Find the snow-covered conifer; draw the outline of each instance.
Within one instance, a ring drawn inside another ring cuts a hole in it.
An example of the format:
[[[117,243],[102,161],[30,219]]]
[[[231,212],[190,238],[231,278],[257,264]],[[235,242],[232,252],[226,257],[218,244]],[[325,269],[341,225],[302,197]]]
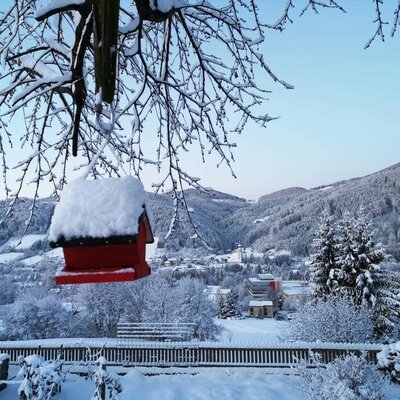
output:
[[[390,380],[396,383],[400,384],[400,342],[396,342],[383,346],[382,350],[378,353],[377,357],[378,365],[378,369],[382,371],[389,376]]]
[[[375,287],[375,292],[376,300],[373,311],[375,330],[376,334],[383,339],[391,339],[398,334],[398,329],[400,325],[400,275],[397,273],[392,271],[378,270],[373,276]]]
[[[354,219],[348,211],[346,211],[342,219],[339,221],[338,226],[339,235],[337,245],[337,261],[336,259],[337,269],[335,273],[336,291],[347,296],[352,296],[354,293],[354,289],[356,285],[356,257],[353,242],[353,235]]]
[[[311,279],[314,285],[314,297],[319,298],[324,297],[332,291],[333,281],[332,271],[336,270],[336,245],[337,245],[333,220],[326,210],[322,214],[319,228],[316,233],[315,237],[313,241],[313,245],[316,251],[312,257],[311,268]]]
[[[236,302],[235,295],[231,292],[223,296],[221,296],[221,300],[219,302],[219,312],[218,317],[222,319],[233,318],[241,318],[242,316],[241,312]]]
[[[391,336],[399,322],[400,312],[400,300],[398,296],[400,292],[400,277],[392,271],[381,270],[379,265],[384,259],[384,254],[375,244],[371,225],[365,215],[364,210],[360,209],[356,219],[352,218],[347,212],[339,225],[341,234],[338,246],[338,255],[337,262],[338,268],[337,291],[350,297],[356,305],[367,304],[373,311],[375,333],[381,336]]]
[[[355,223],[353,235],[353,248],[355,259],[354,267],[356,272],[355,291],[355,299],[357,304],[361,304],[363,302],[367,302],[369,305],[374,306],[377,300],[376,295],[377,285],[374,281],[374,277],[377,272],[379,272],[379,264],[384,260],[384,256],[381,250],[377,249],[373,237],[371,225],[364,213],[363,209],[360,209]]]

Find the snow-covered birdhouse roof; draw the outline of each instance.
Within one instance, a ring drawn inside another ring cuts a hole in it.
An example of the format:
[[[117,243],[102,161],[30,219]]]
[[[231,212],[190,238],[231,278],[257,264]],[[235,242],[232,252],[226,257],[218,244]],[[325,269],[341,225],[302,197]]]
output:
[[[61,193],[60,200],[55,209],[49,230],[49,238],[51,242],[68,241],[81,238],[91,238],[96,239],[126,236],[136,236],[139,232],[140,221],[144,218],[148,229],[146,241],[153,242],[152,216],[147,205],[147,195],[142,184],[137,178],[129,177],[90,180],[77,179],[67,184]]]

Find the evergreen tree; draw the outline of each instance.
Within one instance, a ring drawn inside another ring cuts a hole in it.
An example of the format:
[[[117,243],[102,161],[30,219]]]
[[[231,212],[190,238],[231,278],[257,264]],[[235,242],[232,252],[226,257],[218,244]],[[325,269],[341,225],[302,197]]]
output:
[[[373,310],[373,314],[376,334],[381,337],[391,337],[397,340],[398,329],[400,321],[400,275],[391,271],[379,271],[374,274],[374,279],[376,287],[376,302]]]
[[[342,220],[340,220],[338,224],[339,235],[337,246],[337,258],[336,262],[337,268],[335,275],[335,281],[336,291],[346,296],[353,297],[356,284],[357,269],[357,259],[353,242],[353,228],[355,223],[354,219],[348,211],[346,211]]]
[[[335,231],[332,218],[325,209],[322,215],[320,225],[313,242],[313,246],[316,250],[316,253],[312,256],[311,269],[311,280],[314,284],[314,297],[319,298],[324,297],[332,291],[333,283],[333,272],[336,268],[336,253],[337,241],[335,235]]]
[[[376,247],[373,237],[371,224],[364,215],[364,210],[360,209],[356,219],[352,218],[349,213],[345,214],[344,218],[340,223],[341,236],[339,241],[337,262],[338,268],[337,290],[353,299],[354,304],[359,306],[365,304],[371,308],[373,315],[375,333],[381,336],[391,336],[399,322],[400,314],[400,274],[382,270],[379,265],[384,259],[384,253]]]
[[[376,248],[373,238],[371,226],[370,222],[367,220],[362,209],[360,209],[355,223],[352,242],[355,260],[353,266],[355,270],[355,300],[356,304],[367,303],[371,306],[375,306],[377,299],[377,282],[375,282],[376,273],[380,271],[379,264],[385,259],[382,251]]]
[[[233,293],[231,292],[226,295],[222,296],[221,296],[218,302],[219,309],[219,313],[218,318],[222,319],[233,318],[239,318],[242,316],[241,312],[236,303],[235,297]]]

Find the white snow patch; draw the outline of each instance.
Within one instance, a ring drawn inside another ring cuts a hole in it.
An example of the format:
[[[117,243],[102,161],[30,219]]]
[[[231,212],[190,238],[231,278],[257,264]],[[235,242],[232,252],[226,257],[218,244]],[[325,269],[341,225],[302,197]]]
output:
[[[136,398],[151,400],[184,400],[188,399],[203,400],[306,400],[307,396],[301,389],[301,378],[293,374],[294,370],[275,368],[189,368],[124,368],[108,366],[106,371],[115,377],[118,372],[129,373],[119,378],[124,391],[119,396],[120,400],[129,400]],[[93,381],[77,374],[67,373],[66,378],[62,385],[62,392],[55,397],[64,400],[91,399],[95,388]],[[400,386],[387,383],[385,387],[386,399],[400,399]],[[2,392],[3,399],[18,399],[18,384],[9,384]],[[81,371],[77,365],[67,368],[73,371]],[[83,372],[87,372],[87,367],[83,367]],[[144,375],[150,373],[154,376]]]
[[[253,223],[255,223],[255,224],[264,222],[270,218],[271,217],[269,214],[268,216],[254,220]]]
[[[61,248],[56,248],[52,250],[45,253],[44,254],[45,257],[52,258],[62,258],[64,257],[63,253],[63,249]]]
[[[148,260],[156,256],[157,252],[157,246],[159,239],[159,237],[154,237],[154,242],[146,245],[146,259]]]
[[[268,251],[267,254],[269,257],[270,258],[274,258],[278,256],[291,256],[291,251],[289,250],[282,250],[272,249]]]
[[[63,8],[70,5],[79,5],[83,4],[86,0],[49,0],[40,7],[35,13],[35,18],[39,18],[48,13],[51,11],[58,9]]]
[[[284,281],[282,285],[283,291],[284,294],[290,297],[291,296],[297,296],[306,295],[310,294],[311,290],[311,286],[306,282],[300,281]]]
[[[242,320],[226,320],[216,319],[216,322],[225,329],[222,335],[222,341],[234,344],[265,343],[279,343],[279,336],[282,336],[285,331],[288,327],[288,321],[278,321],[272,318],[259,319],[255,318],[247,318]]]
[[[217,203],[230,203],[233,201],[230,199],[213,199],[210,201]]]
[[[319,191],[323,191],[331,189],[333,186],[328,186],[318,189]]]
[[[18,259],[23,257],[23,253],[2,253],[4,254],[0,254],[0,264],[4,264],[10,262],[10,261],[14,261]]]
[[[157,10],[163,13],[167,13],[173,9],[175,9],[183,7],[189,4],[188,1],[184,0],[161,0],[163,1],[157,0],[150,0],[150,6],[152,10]]]
[[[84,237],[101,238],[123,235],[137,235],[139,226],[138,221],[144,210],[147,199],[142,183],[137,179],[129,176],[115,179],[108,179],[86,180],[81,178],[71,182],[66,186],[61,194],[60,202],[56,206],[49,231],[50,240],[56,241],[62,237],[68,239]]]
[[[38,255],[36,256],[35,256],[21,260],[21,264],[22,263],[26,266],[32,266],[42,261],[43,260],[43,256]]]
[[[47,236],[46,234],[29,234],[22,237],[23,238],[18,237],[14,237],[10,239],[4,244],[0,247],[0,251],[3,251],[7,249],[23,250],[30,249],[33,245],[36,242],[44,240]]]
[[[155,376],[148,376],[144,374],[154,372],[148,368],[130,368],[123,371],[128,373],[124,376],[119,377],[123,390],[118,399],[123,400],[130,400],[134,398],[150,400],[162,399],[167,400],[185,400],[189,399],[200,400],[291,400],[306,400],[306,394],[300,391],[300,378],[293,375],[285,375],[282,371],[278,372],[256,369],[213,368],[193,369],[166,369],[155,371]],[[75,374],[67,373],[66,378],[62,385],[62,392],[55,397],[65,400],[91,399],[95,389],[94,381]],[[5,399],[19,399],[18,392],[19,384],[9,384],[0,395]],[[108,366],[106,371],[115,377],[120,368]]]

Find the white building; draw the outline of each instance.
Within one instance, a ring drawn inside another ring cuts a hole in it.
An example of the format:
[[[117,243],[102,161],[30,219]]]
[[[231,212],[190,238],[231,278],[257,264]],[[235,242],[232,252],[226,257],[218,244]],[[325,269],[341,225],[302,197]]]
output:
[[[249,315],[254,317],[263,318],[267,317],[268,318],[272,318],[273,316],[273,302],[268,300],[251,300],[249,303]]]

